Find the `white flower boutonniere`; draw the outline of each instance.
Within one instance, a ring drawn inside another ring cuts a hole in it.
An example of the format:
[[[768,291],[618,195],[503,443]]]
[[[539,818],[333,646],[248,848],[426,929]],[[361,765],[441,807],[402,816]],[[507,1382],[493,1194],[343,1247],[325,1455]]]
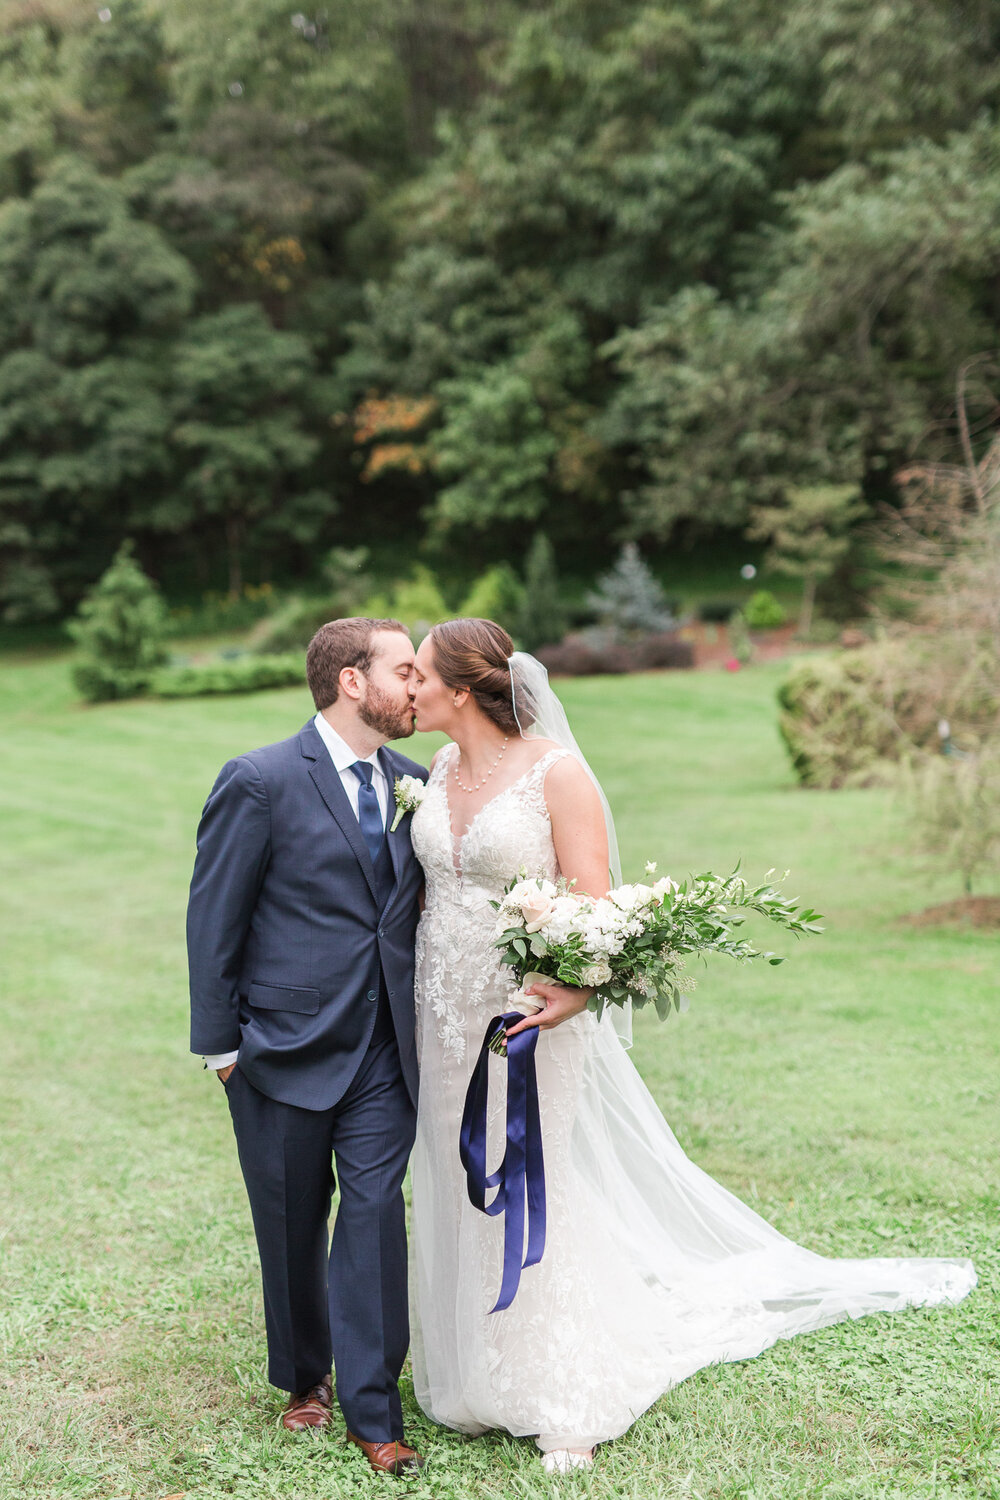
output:
[[[407,775],[395,778],[394,787],[394,799],[397,811],[389,832],[394,832],[403,817],[406,813],[415,811],[422,801],[426,793],[426,784],[415,776]]]

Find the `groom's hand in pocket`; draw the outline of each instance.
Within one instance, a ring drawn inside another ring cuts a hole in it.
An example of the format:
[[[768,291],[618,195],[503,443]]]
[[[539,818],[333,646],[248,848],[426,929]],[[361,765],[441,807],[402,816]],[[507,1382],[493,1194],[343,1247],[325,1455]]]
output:
[[[559,984],[537,983],[524,992],[528,996],[533,996],[544,1002],[543,1008],[508,1029],[508,1037],[533,1026],[542,1029],[551,1029],[586,1009],[589,998],[593,993],[593,989],[572,987]]]
[[[226,1082],[233,1071],[235,1064],[231,1064],[225,1067],[217,1069],[217,1076],[222,1083]]]

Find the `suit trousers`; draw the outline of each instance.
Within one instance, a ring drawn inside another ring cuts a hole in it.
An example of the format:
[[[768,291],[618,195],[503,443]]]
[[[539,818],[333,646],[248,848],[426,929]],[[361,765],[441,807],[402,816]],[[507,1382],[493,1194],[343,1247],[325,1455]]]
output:
[[[261,1093],[235,1068],[225,1085],[260,1256],[271,1384],[292,1392],[304,1391],[335,1369],[338,1400],[350,1432],[368,1441],[402,1440],[403,1430],[398,1381],[409,1343],[406,1227],[402,1186],[415,1132],[416,1112],[403,1079],[394,1033],[383,1014],[351,1086],[333,1108],[313,1111],[276,1101]],[[327,1234],[332,1195],[339,1177],[340,1199],[332,1239]]]

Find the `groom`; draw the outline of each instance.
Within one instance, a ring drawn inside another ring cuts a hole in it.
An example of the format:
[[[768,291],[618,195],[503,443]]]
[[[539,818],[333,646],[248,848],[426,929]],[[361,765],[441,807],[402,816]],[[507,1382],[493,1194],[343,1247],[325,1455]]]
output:
[[[282,1416],[285,1428],[326,1427],[332,1418],[331,1362],[348,1433],[376,1470],[405,1478],[424,1463],[404,1442],[398,1380],[409,1341],[403,1179],[414,1136],[417,1088],[413,990],[414,940],[422,875],[411,849],[407,816],[393,833],[395,777],[407,774],[426,779],[427,769],[384,747],[387,740],[412,734],[413,715],[408,692],[415,654],[405,628],[398,621],[351,618],[323,625],[307,648],[307,678],[318,713],[291,739],[233,758],[223,767],[202,813],[188,913],[192,1049],[216,1070],[226,1090],[261,1261],[270,1381],[292,1393]],[[328,1217],[337,1180],[341,1197],[328,1255]]]

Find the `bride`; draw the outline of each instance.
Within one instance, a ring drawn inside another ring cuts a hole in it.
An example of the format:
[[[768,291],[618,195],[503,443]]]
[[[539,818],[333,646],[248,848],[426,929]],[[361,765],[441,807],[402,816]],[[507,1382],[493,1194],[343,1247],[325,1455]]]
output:
[[[503,1219],[484,1215],[469,1200],[457,1145],[466,1090],[489,1018],[509,1010],[510,984],[493,945],[494,901],[518,872],[575,880],[577,890],[599,897],[620,880],[611,817],[538,661],[517,651],[501,626],[469,618],[435,626],[417,652],[411,692],[418,731],[443,731],[452,741],[435,755],[426,792],[412,819],[412,844],[426,874],[426,905],[417,934],[416,979],[417,1041],[421,1083],[413,1166],[411,1314],[415,1395],[430,1418],[471,1435],[493,1428],[535,1438],[547,1470],[590,1465],[596,1443],[620,1436],[661,1393],[708,1363],[746,1359],[784,1337],[870,1312],[960,1300],[976,1282],[971,1263],[959,1260],[828,1260],[792,1243],[687,1159],[629,1060],[610,1012],[599,1022],[586,1008],[588,992],[546,983],[533,987],[541,1010],[512,1029],[540,1028],[536,1056],[547,1193],[547,1243],[540,1263],[525,1270],[512,1306],[494,1313],[503,1265]],[[490,1062],[489,1162],[500,1163],[504,1140],[503,1061]]]

